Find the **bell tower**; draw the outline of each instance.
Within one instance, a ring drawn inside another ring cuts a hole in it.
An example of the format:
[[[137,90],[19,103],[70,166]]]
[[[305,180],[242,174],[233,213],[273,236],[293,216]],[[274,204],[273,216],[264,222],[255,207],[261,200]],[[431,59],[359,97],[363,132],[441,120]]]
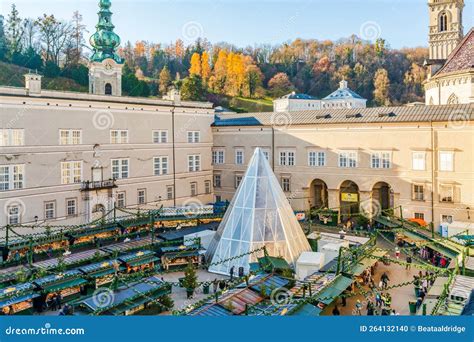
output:
[[[462,13],[464,6],[464,0],[428,0],[429,12],[429,60],[446,60],[448,56],[456,47],[459,44],[463,37]]]
[[[111,4],[111,0],[100,0],[99,5],[99,13],[98,11],[99,20],[96,26],[96,32],[90,37],[90,43],[93,48],[93,54],[90,59],[89,68],[89,93],[99,95],[121,96],[122,92],[122,85],[121,81],[122,75],[123,61],[121,57],[117,54],[116,50],[120,44],[120,37],[114,31],[115,26],[113,25],[111,20],[112,14],[110,10]]]

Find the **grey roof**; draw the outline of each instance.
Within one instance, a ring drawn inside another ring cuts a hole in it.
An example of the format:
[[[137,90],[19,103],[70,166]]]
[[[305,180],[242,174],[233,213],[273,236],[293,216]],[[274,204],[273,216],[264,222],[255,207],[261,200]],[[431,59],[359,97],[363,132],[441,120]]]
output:
[[[299,93],[293,93],[295,92],[288,94],[281,97],[281,99],[295,99],[300,100],[298,99],[305,100],[317,100],[317,98],[310,95]]]
[[[328,109],[288,112],[269,112],[238,114],[222,114],[217,116],[213,126],[217,127],[236,126],[272,126],[279,127],[283,121],[286,127],[291,125],[328,124],[356,124],[379,123],[420,122],[453,122],[458,125],[464,122],[466,123],[474,120],[474,104],[460,104],[456,105],[418,106],[385,107],[342,109]]]
[[[359,99],[366,100],[358,94],[348,88],[343,89],[340,88],[335,91],[323,99],[325,100],[329,100],[348,99]]]

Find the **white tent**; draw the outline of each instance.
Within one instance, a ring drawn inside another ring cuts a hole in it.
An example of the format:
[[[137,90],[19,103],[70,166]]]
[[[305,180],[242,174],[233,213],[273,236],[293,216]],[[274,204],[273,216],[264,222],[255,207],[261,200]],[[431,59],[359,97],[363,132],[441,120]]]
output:
[[[254,262],[263,255],[263,251],[230,260],[227,260],[254,251],[264,246],[270,256],[281,256],[293,266],[302,252],[311,250],[308,242],[281,187],[261,149],[257,147],[249,164],[245,175],[229,207],[207,252],[207,260],[211,260],[212,264],[209,268],[209,272],[228,274],[233,265],[236,273],[239,267],[243,267],[246,273],[249,271],[249,263]]]

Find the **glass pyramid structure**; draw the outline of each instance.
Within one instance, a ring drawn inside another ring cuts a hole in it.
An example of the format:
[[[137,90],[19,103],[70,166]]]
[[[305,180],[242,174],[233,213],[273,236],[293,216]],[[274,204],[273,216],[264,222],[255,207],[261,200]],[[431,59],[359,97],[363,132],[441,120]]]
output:
[[[257,148],[252,156],[244,177],[241,182],[207,252],[207,260],[211,260],[210,272],[224,274],[229,274],[230,270],[234,265],[234,274],[237,274],[239,267],[243,267],[247,274],[249,270],[249,263],[257,261],[257,258],[264,256],[264,252],[253,253],[237,258],[233,258],[248,253],[265,246],[269,256],[283,257],[291,265],[295,265],[296,261],[302,252],[311,250],[310,246],[278,181],[261,149]]]

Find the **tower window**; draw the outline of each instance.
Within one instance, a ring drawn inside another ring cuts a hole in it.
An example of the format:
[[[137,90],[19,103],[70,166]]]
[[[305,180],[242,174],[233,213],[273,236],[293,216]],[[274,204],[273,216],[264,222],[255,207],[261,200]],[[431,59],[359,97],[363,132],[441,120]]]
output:
[[[446,13],[442,13],[439,18],[439,31],[442,32],[443,32],[447,31],[448,27],[448,18]]]
[[[109,83],[108,82],[105,86],[105,95],[112,95],[112,85]]]

